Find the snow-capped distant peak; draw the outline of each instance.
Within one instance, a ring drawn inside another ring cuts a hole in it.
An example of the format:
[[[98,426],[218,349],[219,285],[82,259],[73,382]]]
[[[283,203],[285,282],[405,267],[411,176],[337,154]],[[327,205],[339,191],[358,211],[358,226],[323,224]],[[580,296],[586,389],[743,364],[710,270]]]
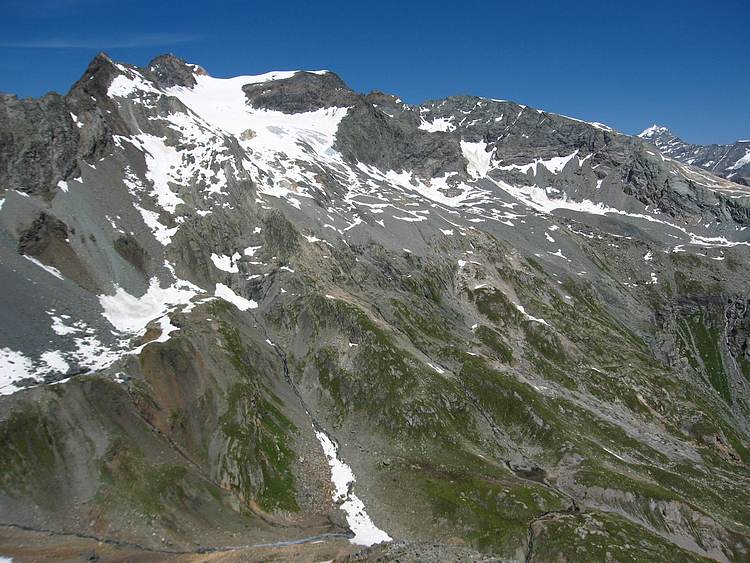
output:
[[[638,137],[643,138],[651,138],[657,135],[666,133],[670,133],[669,129],[663,126],[658,125],[654,123],[653,125],[644,130],[638,134]]]

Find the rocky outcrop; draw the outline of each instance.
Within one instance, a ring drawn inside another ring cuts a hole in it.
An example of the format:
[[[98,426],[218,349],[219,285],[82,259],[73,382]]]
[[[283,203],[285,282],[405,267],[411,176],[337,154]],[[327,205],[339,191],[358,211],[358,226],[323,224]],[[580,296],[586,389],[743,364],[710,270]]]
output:
[[[431,133],[420,130],[411,119],[394,119],[372,104],[361,103],[351,108],[342,121],[337,134],[337,145],[344,156],[354,162],[362,162],[385,170],[412,171],[425,177],[439,176],[447,172],[465,171],[465,162],[462,156],[459,144],[455,138],[439,133]]]
[[[65,276],[73,280],[88,291],[95,292],[99,289],[94,278],[70,244],[70,237],[76,236],[76,232],[60,220],[42,212],[35,219],[31,225],[20,233],[18,243],[18,254],[30,256],[60,271]]]
[[[154,82],[163,88],[169,88],[175,86],[179,86],[188,88],[193,87],[196,83],[195,78],[196,74],[205,74],[206,71],[196,65],[190,65],[181,59],[171,54],[165,54],[155,58],[149,63],[145,69],[149,76],[153,77]]]
[[[148,254],[135,237],[131,235],[124,235],[115,239],[113,246],[120,256],[132,265],[137,270],[145,275],[149,258]]]
[[[27,194],[46,197],[49,192],[55,189],[58,183],[75,175],[78,169],[76,159],[79,141],[79,133],[63,97],[55,93],[51,93],[39,99],[20,100],[12,95],[0,95],[0,187],[1,191],[14,190]]]
[[[359,100],[359,96],[349,89],[340,77],[334,73],[327,71],[316,73],[300,71],[288,78],[255,84],[244,85],[243,90],[251,106],[258,108],[279,111],[286,113],[299,113],[334,107],[346,107],[356,104]]]

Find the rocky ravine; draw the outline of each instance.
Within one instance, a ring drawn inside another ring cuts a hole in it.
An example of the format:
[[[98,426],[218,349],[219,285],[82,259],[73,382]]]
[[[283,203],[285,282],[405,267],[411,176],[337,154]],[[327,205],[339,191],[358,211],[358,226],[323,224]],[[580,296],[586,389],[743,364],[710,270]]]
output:
[[[172,56],[158,57],[144,69],[118,63],[101,53],[65,97],[52,93],[38,100],[0,97],[0,273],[3,283],[0,331],[0,521],[5,527],[0,549],[22,559],[31,533],[85,547],[93,539],[147,556],[188,558],[207,549],[221,554],[293,548],[280,558],[347,557],[351,560],[743,560],[750,557],[750,362],[748,301],[750,190],[668,157],[638,137],[505,101],[459,96],[412,106],[384,93],[356,94],[333,72],[280,72],[221,80]]]

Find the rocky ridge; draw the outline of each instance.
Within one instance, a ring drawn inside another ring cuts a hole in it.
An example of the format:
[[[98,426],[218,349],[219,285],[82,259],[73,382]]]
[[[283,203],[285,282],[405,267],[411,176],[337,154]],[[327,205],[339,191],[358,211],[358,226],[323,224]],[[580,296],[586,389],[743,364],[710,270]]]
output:
[[[744,185],[750,185],[750,140],[740,140],[733,144],[721,144],[701,145],[686,143],[665,127],[657,125],[653,125],[640,133],[638,136],[653,143],[659,150],[664,155],[693,166],[707,170],[714,174]]]

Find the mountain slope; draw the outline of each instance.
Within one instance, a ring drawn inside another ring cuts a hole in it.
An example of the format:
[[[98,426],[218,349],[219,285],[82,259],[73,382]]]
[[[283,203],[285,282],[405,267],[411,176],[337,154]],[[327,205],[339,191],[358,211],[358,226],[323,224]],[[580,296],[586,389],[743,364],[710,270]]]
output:
[[[653,143],[663,154],[684,163],[705,169],[715,174],[744,185],[750,185],[750,140],[741,140],[731,145],[698,145],[686,143],[663,126],[654,125],[641,132],[638,136]]]
[[[450,543],[513,560],[627,558],[741,559],[747,555],[750,360],[747,274],[750,192],[742,186],[666,157],[640,138],[509,102],[457,96],[412,107],[384,93],[357,94],[328,71],[284,72],[219,80],[172,56],[157,57],[145,69],[121,64],[101,53],[67,94],[34,100],[0,99],[1,154],[0,261],[5,315],[0,326],[0,431],[7,446],[0,471],[0,522],[104,538],[156,550],[187,552],[303,540],[368,545],[392,538],[403,541],[355,557],[405,557],[410,546],[428,542],[450,560]]]

